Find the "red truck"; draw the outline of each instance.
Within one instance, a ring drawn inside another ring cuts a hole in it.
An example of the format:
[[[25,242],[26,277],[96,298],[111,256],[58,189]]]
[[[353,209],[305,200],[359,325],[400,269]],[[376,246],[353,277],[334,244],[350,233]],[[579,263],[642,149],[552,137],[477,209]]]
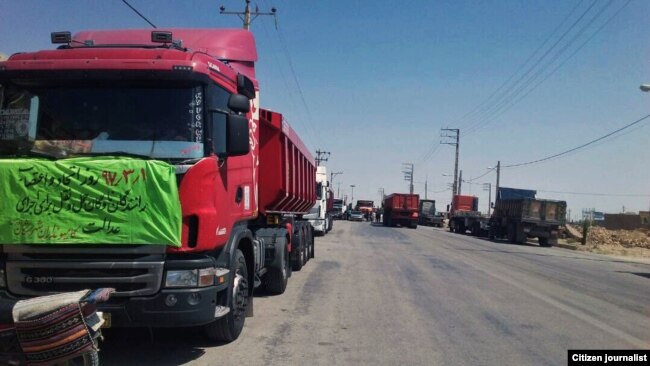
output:
[[[236,29],[151,29],[143,30],[84,31],[72,36],[68,31],[50,34],[58,49],[16,54],[0,64],[0,187],[0,297],[21,298],[88,288],[112,287],[117,290],[111,301],[100,307],[113,326],[175,327],[202,326],[211,340],[232,341],[240,335],[246,317],[253,314],[253,290],[260,285],[276,295],[285,291],[293,263],[301,265],[314,256],[313,231],[303,216],[315,204],[315,164],[313,156],[280,113],[259,108],[259,85],[255,78],[256,46],[252,32]]]
[[[419,195],[413,194],[394,193],[384,197],[383,203],[383,225],[388,226],[396,226],[397,224],[411,228],[416,229],[418,225]]]
[[[449,230],[453,232],[465,234],[467,230],[470,230],[472,235],[479,236],[484,235],[487,231],[488,218],[483,216],[478,209],[478,197],[466,195],[455,195],[452,200],[452,203],[449,214]]]

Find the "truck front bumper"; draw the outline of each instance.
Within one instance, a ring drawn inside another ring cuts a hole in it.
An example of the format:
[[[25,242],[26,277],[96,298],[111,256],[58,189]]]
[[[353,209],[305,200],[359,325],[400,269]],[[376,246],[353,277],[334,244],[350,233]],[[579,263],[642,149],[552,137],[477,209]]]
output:
[[[207,324],[216,319],[217,305],[217,294],[218,290],[216,286],[211,287],[184,289],[164,289],[154,296],[148,297],[112,298],[106,303],[98,304],[98,310],[110,315],[110,321],[111,327],[172,327],[195,326]],[[18,300],[5,290],[1,290],[0,298]]]
[[[325,220],[323,219],[308,219],[309,222],[312,226],[314,230],[314,231],[319,232],[321,233],[325,231]]]

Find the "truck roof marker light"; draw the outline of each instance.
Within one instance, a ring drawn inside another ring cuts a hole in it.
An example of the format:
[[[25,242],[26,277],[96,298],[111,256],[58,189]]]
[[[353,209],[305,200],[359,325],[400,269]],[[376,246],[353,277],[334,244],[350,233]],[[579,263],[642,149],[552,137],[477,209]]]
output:
[[[172,32],[166,31],[152,31],[151,36],[151,42],[156,43],[172,43]]]
[[[71,32],[67,31],[63,31],[59,32],[52,32],[51,35],[51,43],[54,44],[70,44],[72,40],[71,36]]]
[[[193,67],[192,66],[178,65],[174,65],[173,67],[172,65],[172,70],[175,71],[192,71],[193,69]]]

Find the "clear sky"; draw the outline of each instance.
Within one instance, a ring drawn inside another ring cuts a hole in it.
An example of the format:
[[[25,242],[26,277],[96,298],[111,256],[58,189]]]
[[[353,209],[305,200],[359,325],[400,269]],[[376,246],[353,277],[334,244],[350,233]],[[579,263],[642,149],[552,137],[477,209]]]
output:
[[[344,173],[335,178],[334,187],[350,197],[350,184],[355,184],[354,199],[379,199],[378,188],[383,187],[386,193],[408,191],[401,172],[403,162],[415,163],[415,190],[424,197],[424,182],[428,179],[429,197],[438,200],[441,209],[450,201],[450,191],[442,192],[452,180],[442,174],[453,172],[453,146],[440,145],[440,127],[461,128],[460,166],[465,180],[482,175],[499,160],[505,165],[534,160],[574,147],[650,114],[650,93],[641,93],[639,84],[650,81],[650,1],[633,0],[596,35],[596,31],[628,0],[496,1],[446,1],[258,0],[260,12],[277,6],[278,31],[272,17],[261,17],[252,22],[259,49],[258,77],[261,84],[261,106],[283,112],[310,148],[331,151],[328,169]],[[501,186],[536,189],[540,197],[566,200],[574,216],[585,207],[610,212],[648,210],[650,206],[650,119],[617,136],[558,159],[523,167],[502,169]],[[0,0],[0,54],[48,48],[50,31],[145,27],[149,26],[119,0]],[[207,0],[177,1],[129,0],[158,27],[240,27],[239,18],[218,14],[220,4],[232,11],[243,9],[244,0]],[[464,184],[463,192],[479,195],[483,211],[487,206],[487,193],[478,185]],[[646,195],[637,197],[577,195],[544,191]],[[482,103],[508,79],[503,99],[494,98]],[[495,173],[489,173],[474,183],[495,182]],[[559,69],[526,95],[561,62]],[[562,34],[575,22],[574,28],[561,39]],[[541,56],[557,41],[545,58]],[[483,127],[471,133],[474,124]],[[464,117],[478,106],[476,113]],[[542,48],[533,54],[550,37]]]

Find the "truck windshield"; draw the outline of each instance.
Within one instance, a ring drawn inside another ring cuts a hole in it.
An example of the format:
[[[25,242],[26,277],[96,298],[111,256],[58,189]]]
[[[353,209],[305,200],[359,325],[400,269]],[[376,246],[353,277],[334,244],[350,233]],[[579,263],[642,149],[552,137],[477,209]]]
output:
[[[75,155],[117,154],[122,153],[167,159],[189,159],[202,157],[204,153],[203,144],[203,89],[197,86],[143,87],[131,86],[117,87],[71,86],[25,87],[10,84],[0,85],[0,156],[13,156],[35,154],[58,158]]]

